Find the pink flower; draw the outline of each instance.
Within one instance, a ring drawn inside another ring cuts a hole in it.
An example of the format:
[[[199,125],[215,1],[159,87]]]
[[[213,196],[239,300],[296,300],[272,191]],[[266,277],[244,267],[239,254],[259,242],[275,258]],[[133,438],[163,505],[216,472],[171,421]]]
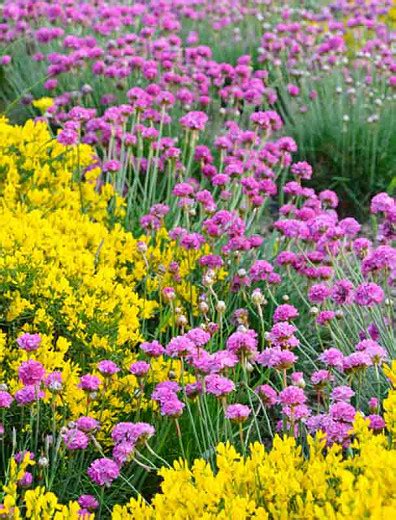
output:
[[[348,386],[337,386],[332,390],[331,397],[333,401],[340,401],[349,402],[351,398],[355,395],[355,392]]]
[[[294,406],[301,405],[305,403],[307,398],[306,397],[303,390],[301,388],[294,386],[288,386],[281,391],[279,395],[279,402],[283,405],[290,406]]]
[[[373,414],[368,416],[368,418],[370,422],[369,427],[375,431],[379,431],[384,429],[386,425],[384,420],[381,416],[376,414]]]
[[[256,388],[256,392],[261,398],[265,405],[270,407],[276,404],[278,400],[277,393],[272,387],[267,384],[263,384]]]
[[[327,285],[323,284],[315,284],[313,285],[312,285],[308,292],[308,298],[311,303],[319,304],[324,302],[331,294],[331,290]]]
[[[257,352],[257,333],[253,330],[248,330],[244,331],[238,331],[232,334],[228,339],[226,343],[227,350],[241,358],[243,357],[247,359],[251,358],[255,356]]]
[[[70,429],[62,436],[65,444],[68,449],[73,451],[78,450],[83,450],[87,448],[89,443],[89,437],[83,432],[78,429]]]
[[[162,355],[165,351],[164,347],[157,341],[155,340],[151,342],[145,342],[140,345],[140,349],[148,355],[148,356],[153,357],[158,357]]]
[[[19,347],[28,352],[37,350],[41,342],[41,336],[38,334],[36,334],[25,333],[18,337],[16,341]]]
[[[212,394],[219,398],[224,397],[230,393],[235,390],[235,384],[229,379],[225,377],[215,374],[211,374],[205,377],[205,384],[207,393]]]
[[[175,418],[179,417],[182,413],[185,406],[186,405],[177,398],[175,397],[169,400],[168,400],[161,403],[161,415],[164,415],[170,417]]]
[[[189,112],[179,119],[180,124],[184,127],[191,130],[200,131],[204,130],[206,124],[208,120],[208,116],[204,112],[196,111]]]
[[[100,422],[95,419],[91,417],[87,416],[82,416],[76,421],[76,425],[77,429],[83,431],[81,432],[88,433],[93,432],[99,429],[100,427]]]
[[[79,388],[87,392],[96,392],[99,388],[101,383],[100,379],[96,376],[88,374],[85,375],[81,377],[80,376]]]
[[[113,375],[118,372],[120,370],[118,366],[113,362],[109,360],[103,360],[98,363],[98,369],[101,374],[105,377],[109,377]]]
[[[299,316],[299,312],[298,311],[293,305],[287,304],[283,304],[278,306],[275,310],[273,317],[274,322],[287,321],[291,320]]]
[[[129,369],[132,374],[137,377],[143,377],[149,372],[150,368],[150,364],[144,361],[138,361],[131,364]]]
[[[356,412],[355,408],[350,404],[343,401],[340,401],[330,406],[329,411],[330,416],[333,420],[346,422],[351,423],[353,422],[355,418]]]
[[[354,296],[354,300],[358,305],[371,307],[372,306],[381,303],[384,299],[384,292],[381,287],[374,283],[364,283],[360,285],[356,288]]]
[[[81,507],[86,509],[90,511],[92,511],[98,508],[99,507],[99,503],[95,498],[94,496],[90,495],[81,495],[78,499],[78,503]]]
[[[343,365],[344,356],[341,351],[333,347],[324,351],[319,357],[320,361],[321,361],[327,365],[327,366],[341,369]]]
[[[225,415],[226,418],[234,422],[241,423],[245,421],[249,416],[251,412],[250,408],[248,406],[240,404],[232,404],[227,407]]]
[[[193,351],[195,347],[194,343],[185,335],[182,336],[177,336],[171,339],[166,348],[166,354],[171,357],[180,357],[185,356]]]
[[[10,407],[12,402],[13,402],[13,398],[8,392],[4,391],[0,391],[0,408],[8,408]]]
[[[100,458],[92,462],[87,471],[89,478],[96,484],[100,486],[110,486],[113,481],[119,476],[119,468],[117,464],[112,460],[108,458]]]
[[[28,361],[22,363],[19,368],[18,373],[19,377],[24,385],[35,385],[41,382],[45,375],[45,369],[41,363],[30,358]]]
[[[18,404],[22,406],[31,404],[38,400],[43,398],[45,394],[37,386],[31,385],[27,385],[22,388],[15,393],[15,399]]]

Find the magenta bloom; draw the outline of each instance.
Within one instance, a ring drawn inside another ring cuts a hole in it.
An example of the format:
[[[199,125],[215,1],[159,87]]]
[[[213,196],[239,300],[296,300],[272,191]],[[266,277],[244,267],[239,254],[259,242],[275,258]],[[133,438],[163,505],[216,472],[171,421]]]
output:
[[[256,357],[256,362],[265,366],[274,368],[278,370],[285,370],[291,368],[298,358],[293,352],[286,350],[282,350],[278,347],[273,347],[266,349]]]
[[[204,112],[198,111],[189,112],[179,119],[180,124],[184,127],[191,130],[200,131],[204,130],[206,124],[208,120],[208,116]]]
[[[63,436],[63,440],[65,444],[68,449],[73,451],[78,450],[83,450],[87,448],[89,443],[89,438],[84,432],[77,429],[69,429]]]
[[[98,363],[98,369],[101,374],[105,377],[109,377],[113,375],[118,372],[119,372],[119,368],[113,361],[109,360],[103,360]]]
[[[18,481],[18,485],[25,488],[30,487],[33,481],[33,476],[30,472],[26,471],[23,475],[22,478]]]
[[[180,357],[185,356],[194,350],[195,345],[186,335],[181,336],[177,336],[171,339],[166,348],[166,354],[172,357]]]
[[[41,363],[30,358],[28,361],[22,363],[19,368],[18,373],[19,377],[24,385],[35,385],[41,382],[45,375],[45,369]]]
[[[162,415],[174,418],[178,418],[182,413],[185,406],[186,405],[177,398],[178,397],[173,397],[172,399],[165,401],[161,403],[161,415]]]
[[[341,369],[343,365],[344,356],[341,351],[333,347],[326,350],[319,356],[319,360],[326,364],[327,366],[336,368]]]
[[[119,476],[119,468],[117,464],[112,460],[108,458],[100,458],[92,462],[87,471],[89,478],[96,484],[100,486],[110,486],[113,481]]]
[[[301,388],[294,386],[288,386],[281,391],[279,395],[279,402],[283,405],[290,406],[294,406],[301,405],[305,403],[307,398],[306,397],[303,390]]]
[[[150,368],[150,364],[144,361],[138,361],[131,364],[129,369],[132,374],[137,377],[143,377],[149,372]]]
[[[87,416],[81,416],[76,422],[76,427],[83,432],[88,433],[93,432],[99,429],[100,427],[100,422],[95,419],[91,417]]]
[[[241,358],[243,357],[248,359],[254,357],[257,353],[257,333],[253,330],[248,330],[244,331],[238,331],[232,334],[228,339],[226,344],[228,351],[236,355]]]
[[[385,428],[386,425],[384,420],[381,416],[376,414],[373,414],[368,416],[369,422],[370,420],[369,427],[375,431],[379,431]]]
[[[347,386],[336,386],[332,391],[331,396],[332,400],[336,402],[339,401],[349,402],[350,400],[355,394],[351,387]]]
[[[348,304],[352,302],[352,298],[353,284],[348,280],[338,280],[334,285],[332,291],[331,297],[334,302],[338,304]]]
[[[205,377],[205,384],[207,393],[214,395],[219,398],[224,397],[230,393],[235,390],[235,384],[229,379],[225,377],[221,376],[217,374],[211,374]]]
[[[122,422],[115,425],[112,431],[111,435],[113,440],[118,443],[123,442],[130,442],[135,445],[144,442],[155,434],[155,428],[150,424],[141,422],[135,423]]]
[[[155,340],[151,342],[145,342],[140,345],[140,349],[148,355],[148,356],[153,357],[157,357],[161,356],[164,352],[165,351],[164,347],[157,341]]]
[[[284,349],[293,349],[299,345],[299,340],[293,334],[298,330],[295,326],[287,322],[279,322],[274,324],[269,334],[268,339],[272,347],[278,347]]]
[[[311,303],[318,304],[323,303],[331,294],[331,290],[327,285],[323,284],[315,284],[313,285],[312,285],[308,292],[308,298]]]
[[[99,507],[99,503],[94,496],[90,495],[86,494],[88,495],[81,495],[78,500],[78,504],[83,508],[88,509],[86,510],[92,511],[98,508]]]
[[[374,283],[364,283],[360,285],[356,288],[354,296],[354,300],[358,305],[371,307],[372,306],[381,303],[384,299],[384,292],[381,287]]]
[[[38,334],[35,334],[25,333],[18,337],[16,341],[19,347],[24,350],[28,352],[37,350],[41,342],[41,336]]]
[[[0,391],[0,408],[8,408],[10,407],[12,402],[13,402],[13,398],[8,392],[4,391]]]
[[[372,363],[370,356],[364,352],[354,352],[344,358],[343,363],[343,370],[347,373],[364,370],[373,364]]]
[[[205,331],[201,328],[195,328],[186,333],[186,337],[190,340],[198,347],[202,347],[207,344],[210,340],[211,339],[211,335],[207,332]]]
[[[256,388],[256,392],[261,398],[265,405],[270,407],[276,404],[278,399],[277,394],[277,393],[272,387],[267,384],[264,384]]]
[[[321,387],[325,385],[333,379],[332,374],[327,370],[319,370],[312,373],[311,380],[312,384],[317,387]]]
[[[293,305],[287,304],[282,304],[277,307],[274,312],[273,317],[274,322],[288,321],[293,319],[299,316],[299,313],[297,309]]]
[[[27,385],[22,388],[15,393],[15,399],[18,404],[22,406],[31,404],[37,400],[43,398],[45,394],[37,386],[31,385]]]
[[[348,403],[341,401],[331,405],[329,409],[329,413],[332,419],[337,421],[341,421],[351,423],[355,420],[356,411],[354,407]]]
[[[234,422],[241,423],[245,421],[249,416],[251,412],[250,408],[248,406],[240,404],[232,404],[227,407],[225,415],[227,419],[228,419]]]
[[[84,375],[80,379],[79,387],[85,391],[88,392],[94,392],[98,390],[100,386],[101,382],[99,378],[96,376],[88,374]]]

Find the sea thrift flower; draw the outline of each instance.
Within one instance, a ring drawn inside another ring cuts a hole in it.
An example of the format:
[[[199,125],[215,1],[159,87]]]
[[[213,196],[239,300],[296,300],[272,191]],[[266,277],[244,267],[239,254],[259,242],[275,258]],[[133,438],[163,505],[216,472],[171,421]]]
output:
[[[277,394],[277,392],[271,387],[267,384],[263,384],[256,388],[256,392],[261,398],[263,402],[266,406],[270,407],[276,404],[278,399]]]
[[[162,355],[165,351],[164,347],[157,341],[155,340],[151,342],[145,342],[140,345],[140,349],[149,356],[152,357],[158,357]]]
[[[87,471],[89,478],[96,484],[100,486],[104,486],[109,487],[114,480],[119,477],[119,468],[117,464],[112,460],[108,458],[100,458],[92,462]]]
[[[30,472],[26,471],[20,480],[18,480],[18,485],[21,487],[26,488],[30,487],[33,481],[33,476]]]
[[[351,398],[355,395],[355,392],[348,386],[337,386],[332,390],[331,395],[332,400],[336,402],[336,401],[340,401],[349,402]]]
[[[30,358],[28,361],[22,363],[18,369],[18,374],[20,379],[24,385],[35,385],[41,382],[45,375],[45,369],[41,363]]]
[[[5,409],[3,408],[8,408],[10,407],[12,402],[13,402],[13,397],[6,391],[0,391],[0,408]]]
[[[81,416],[76,422],[76,428],[86,433],[94,432],[100,428],[100,422],[95,419],[91,417],[87,416]]]
[[[293,305],[287,304],[282,304],[276,308],[273,317],[274,322],[287,321],[292,320],[300,315],[298,311]]]
[[[143,377],[149,372],[150,368],[150,364],[144,361],[138,361],[131,364],[129,369],[132,374],[137,377]]]
[[[224,397],[230,393],[235,390],[235,384],[229,379],[225,377],[216,374],[212,374],[205,377],[205,385],[207,393],[212,394],[219,398]]]
[[[313,373],[311,377],[311,381],[314,386],[318,388],[325,386],[325,385],[333,379],[332,374],[327,370],[318,370]]]
[[[181,357],[185,356],[194,350],[195,345],[186,335],[181,336],[177,336],[171,339],[166,348],[166,354],[171,357]]]
[[[203,131],[208,120],[208,116],[203,112],[197,111],[193,111],[189,112],[182,117],[181,117],[179,121],[182,126],[188,129],[195,131]]]
[[[42,340],[40,334],[35,334],[25,333],[18,337],[16,341],[19,347],[24,350],[28,352],[37,350],[39,347]]]
[[[319,360],[326,364],[327,366],[336,368],[341,369],[343,365],[344,356],[341,351],[335,348],[331,348],[326,350],[319,356]]]
[[[22,406],[31,404],[38,400],[43,398],[45,394],[37,386],[31,385],[27,385],[21,389],[16,392],[14,396],[17,403]]]
[[[360,371],[365,369],[372,365],[372,362],[370,356],[364,352],[355,352],[345,357],[343,361],[343,370],[347,373]]]
[[[249,359],[253,357],[257,354],[257,333],[253,330],[249,330],[243,331],[238,331],[232,334],[228,339],[226,343],[227,348],[231,353],[235,354],[241,358]]]
[[[57,393],[61,391],[63,387],[63,383],[62,374],[60,371],[55,371],[50,373],[46,376],[46,377],[44,381],[45,385],[48,389],[50,392]]]
[[[279,402],[283,405],[290,406],[294,406],[301,405],[305,403],[307,398],[306,397],[303,390],[301,388],[294,386],[288,386],[282,390],[279,394]]]
[[[384,292],[381,287],[374,283],[363,283],[356,288],[354,296],[354,300],[358,305],[371,307],[373,305],[381,303],[384,299]]]
[[[295,326],[286,322],[277,322],[272,328],[268,335],[268,339],[271,345],[275,347],[279,347],[283,349],[293,349],[299,345],[299,340],[293,334],[298,330]]]
[[[78,499],[78,503],[82,508],[87,509],[87,510],[92,512],[93,511],[99,507],[99,503],[94,496],[86,494],[87,495],[81,495]]]
[[[185,406],[185,404],[175,397],[171,399],[163,402],[161,402],[161,409],[160,407],[161,414],[172,418],[178,418],[182,413]]]
[[[331,289],[327,286],[323,284],[315,284],[309,289],[308,294],[308,298],[311,303],[318,304],[323,303],[331,294]]]
[[[113,362],[109,360],[103,360],[98,363],[98,369],[101,374],[105,377],[109,377],[113,375],[118,372],[120,370],[118,366]]]
[[[351,423],[353,422],[355,418],[356,412],[355,408],[350,404],[343,401],[339,401],[331,405],[329,409],[329,414],[331,418],[337,421],[341,421]]]
[[[247,419],[251,412],[250,408],[248,406],[240,404],[232,404],[227,407],[225,415],[227,419],[231,420],[233,422],[241,423],[245,421]]]
[[[383,418],[379,415],[375,414],[372,414],[368,416],[369,422],[370,420],[369,427],[375,431],[378,431],[383,430],[386,426],[386,424]]]
[[[211,339],[211,335],[207,332],[200,328],[195,328],[187,332],[185,336],[194,343],[194,345],[198,347],[202,347],[207,344],[210,340]]]
[[[89,437],[82,431],[78,429],[71,429],[62,435],[66,448],[73,451],[78,450],[83,450],[87,448],[89,443]]]
[[[94,392],[98,390],[100,386],[101,382],[99,378],[96,376],[88,374],[84,375],[84,376],[80,377],[79,388],[87,392]]]

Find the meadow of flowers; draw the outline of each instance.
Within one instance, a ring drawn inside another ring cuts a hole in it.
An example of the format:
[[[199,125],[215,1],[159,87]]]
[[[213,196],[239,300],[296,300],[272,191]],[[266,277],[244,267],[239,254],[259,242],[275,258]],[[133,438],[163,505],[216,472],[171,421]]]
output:
[[[5,0],[0,14],[0,518],[21,519],[331,519],[390,519],[396,512],[396,198],[396,114],[395,7],[391,0],[280,1],[272,0],[152,0],[133,2],[94,0]]]

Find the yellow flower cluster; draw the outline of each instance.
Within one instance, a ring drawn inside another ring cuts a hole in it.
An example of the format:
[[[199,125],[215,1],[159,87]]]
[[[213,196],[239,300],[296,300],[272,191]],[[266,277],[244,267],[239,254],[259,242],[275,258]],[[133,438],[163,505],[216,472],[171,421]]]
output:
[[[245,459],[229,443],[218,445],[215,472],[205,460],[197,459],[190,469],[184,461],[175,462],[174,468],[159,471],[163,479],[160,493],[155,495],[151,503],[147,504],[141,497],[131,500],[127,506],[114,506],[112,520],[185,519],[229,519],[233,520],[252,519],[316,519],[331,520],[371,518],[377,520],[386,520],[396,515],[396,450],[391,441],[395,434],[396,390],[391,390],[384,404],[389,434],[374,434],[368,427],[368,421],[358,414],[354,426],[354,440],[345,457],[342,447],[335,445],[326,449],[324,439],[320,436],[309,439],[309,455],[304,454],[296,439],[291,437],[275,437],[272,449],[268,452],[261,443],[251,444],[249,456]],[[388,371],[391,381],[396,382],[396,362]]]
[[[124,200],[117,196],[112,184],[103,184],[100,168],[95,167],[94,151],[89,145],[64,146],[51,136],[46,123],[29,121],[23,126],[11,126],[5,118],[0,118],[0,286],[0,309],[2,324],[0,335],[0,379],[13,393],[20,385],[17,376],[18,365],[30,357],[40,361],[48,371],[61,370],[64,382],[63,403],[69,405],[73,419],[86,412],[86,395],[76,387],[79,376],[87,372],[94,373],[98,360],[111,359],[125,372],[136,358],[136,345],[145,339],[145,322],[159,312],[161,331],[172,325],[170,307],[161,303],[161,288],[171,285],[175,288],[177,299],[174,303],[183,308],[184,302],[196,304],[198,292],[187,276],[193,271],[199,253],[180,249],[168,236],[165,230],[160,230],[155,237],[144,236],[136,238],[118,222],[124,216]],[[101,421],[117,416],[118,410],[129,411],[145,404],[138,392],[139,384],[134,376],[115,377],[99,400],[106,400],[106,407],[101,413]],[[15,338],[24,331],[40,333],[42,340],[39,350],[32,354],[17,349]],[[170,363],[161,359],[152,363],[150,379],[158,382],[168,378]],[[178,261],[180,278],[175,282],[168,266],[173,261]],[[124,393],[129,396],[136,394],[137,400],[125,399]],[[179,368],[175,362],[171,367],[177,376]],[[111,223],[109,219],[109,205],[112,209]]]

